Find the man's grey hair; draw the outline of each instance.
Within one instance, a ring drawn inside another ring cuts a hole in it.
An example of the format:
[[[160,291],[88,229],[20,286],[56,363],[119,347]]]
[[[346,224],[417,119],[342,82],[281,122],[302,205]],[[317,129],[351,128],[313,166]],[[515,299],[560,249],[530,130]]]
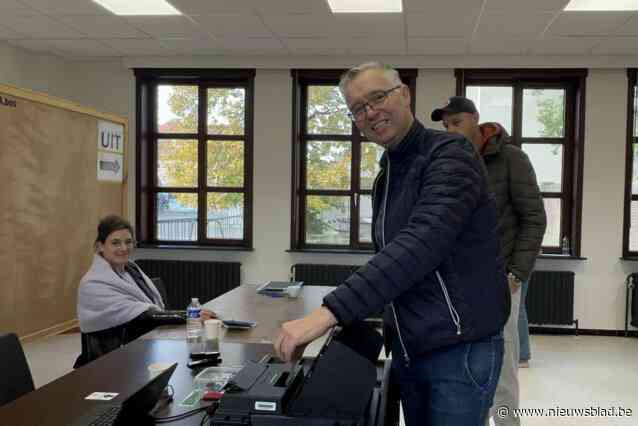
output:
[[[355,79],[359,74],[365,71],[375,69],[382,70],[386,78],[394,85],[398,85],[402,84],[399,74],[394,68],[379,62],[366,62],[350,69],[342,75],[339,84],[339,89],[341,93],[345,98],[347,88],[351,81]]]

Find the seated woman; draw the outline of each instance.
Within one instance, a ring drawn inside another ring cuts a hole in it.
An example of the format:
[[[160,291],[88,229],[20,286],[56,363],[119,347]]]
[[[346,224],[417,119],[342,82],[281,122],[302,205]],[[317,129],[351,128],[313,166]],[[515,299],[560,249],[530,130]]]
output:
[[[96,252],[91,267],[81,280],[78,292],[78,302],[77,309],[80,328],[83,334],[83,344],[82,353],[76,362],[76,368],[89,362],[133,340],[156,327],[151,316],[152,312],[164,310],[165,306],[159,291],[153,283],[136,264],[129,259],[134,249],[133,229],[129,222],[116,215],[110,215],[103,218],[98,225],[95,246]],[[202,320],[214,318],[216,314],[203,309],[200,316]]]

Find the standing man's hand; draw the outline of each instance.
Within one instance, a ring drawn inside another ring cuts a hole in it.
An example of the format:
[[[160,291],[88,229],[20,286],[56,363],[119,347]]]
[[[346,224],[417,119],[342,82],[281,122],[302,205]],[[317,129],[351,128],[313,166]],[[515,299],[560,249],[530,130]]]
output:
[[[282,325],[279,334],[276,338],[273,345],[276,353],[278,357],[286,362],[300,358],[306,345],[322,335],[338,322],[330,310],[324,307],[320,307],[305,317],[300,319],[286,322]]]
[[[508,282],[511,294],[515,294],[516,292],[520,290],[522,282],[510,273],[508,276]]]

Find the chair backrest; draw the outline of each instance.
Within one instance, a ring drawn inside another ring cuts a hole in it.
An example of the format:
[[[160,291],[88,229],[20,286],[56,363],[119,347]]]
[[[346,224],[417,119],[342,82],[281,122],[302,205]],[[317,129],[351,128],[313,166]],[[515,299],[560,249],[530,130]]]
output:
[[[155,278],[151,278],[151,280],[158,290],[161,296],[163,301],[166,308],[167,309],[174,309],[174,307],[170,306],[167,293],[166,288],[161,277],[153,277]]]
[[[31,373],[28,365],[21,345],[15,333],[0,333],[0,406],[10,402],[27,393],[35,389]]]

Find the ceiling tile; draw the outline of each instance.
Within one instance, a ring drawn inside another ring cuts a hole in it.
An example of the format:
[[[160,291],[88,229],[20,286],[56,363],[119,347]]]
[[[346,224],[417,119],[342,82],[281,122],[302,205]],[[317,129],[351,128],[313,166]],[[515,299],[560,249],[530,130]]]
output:
[[[7,27],[0,25],[0,40],[15,39],[25,38],[24,37],[24,36],[17,32]]]
[[[112,13],[91,0],[21,0],[21,2],[37,10],[45,13],[51,15],[112,15]]]
[[[250,0],[170,0],[170,3],[181,12],[185,14],[195,14],[199,15],[206,14],[229,13],[252,13],[252,4]]]
[[[485,10],[489,12],[492,11],[511,11],[515,12],[528,11],[546,11],[557,12],[563,10],[569,1],[570,0],[532,0],[534,1],[526,0],[487,0]]]
[[[27,50],[31,51],[49,53],[52,51],[52,47],[50,43],[46,40],[10,40],[8,43],[17,47]]]
[[[62,22],[94,39],[105,38],[145,38],[147,35],[128,24],[126,20],[120,17],[114,16],[85,16],[73,15],[59,18]]]
[[[170,50],[163,47],[158,40],[150,39],[105,39],[100,41],[111,47],[125,55],[132,56],[138,56],[160,55],[171,54]]]
[[[311,14],[293,14],[291,15],[267,15],[263,16],[264,21],[266,26],[277,35],[281,37],[327,37],[331,35],[336,25],[334,16],[319,17]]]
[[[83,34],[55,20],[44,15],[19,15],[5,21],[0,17],[0,24],[4,25],[15,31],[25,35],[27,38],[50,39],[61,39],[82,38],[86,37]]]
[[[335,15],[335,26],[332,30],[333,33],[359,35],[398,35],[403,36],[405,32],[404,27],[404,20],[402,14],[341,14]]]
[[[461,55],[465,53],[467,42],[461,38],[422,38],[412,37],[407,40],[408,54],[425,55]]]
[[[2,0],[0,3],[0,12],[17,11],[30,11],[31,9],[22,3],[20,3],[15,0]]]
[[[620,36],[638,36],[638,12],[626,23],[622,26],[618,32],[613,35]]]
[[[476,39],[471,41],[470,46],[470,53],[478,55],[521,55],[525,53],[529,50],[531,44],[531,40],[520,40],[504,38],[487,38],[485,39]]]
[[[184,55],[185,54],[199,55],[206,54],[219,54],[222,50],[219,43],[211,38],[205,39],[163,39],[159,41],[161,46],[174,54]]]
[[[638,37],[613,37],[603,39],[603,41],[592,49],[592,54],[605,55],[638,55]]]
[[[343,46],[346,47],[350,54],[355,55],[369,54],[384,55],[402,55],[406,53],[406,43],[403,38],[377,37],[361,37],[357,38],[348,38],[343,40]]]
[[[548,31],[548,34],[559,36],[590,35],[611,35],[623,25],[628,20],[629,16],[627,13],[619,12],[598,12],[594,13],[588,12],[564,12],[554,21]]]
[[[472,34],[478,13],[478,9],[475,13],[459,14],[450,11],[444,12],[439,11],[435,14],[421,13],[410,13],[406,15],[407,23],[407,31],[408,37],[423,37],[452,38],[467,37]]]
[[[223,37],[237,35],[241,35],[245,37],[271,37],[272,34],[259,18],[255,15],[249,14],[237,15],[239,14],[226,14],[224,15],[218,14],[216,15],[193,15],[191,18],[216,37]]]
[[[482,14],[476,33],[473,35],[478,38],[499,38],[503,37],[522,38],[533,38],[541,35],[554,16],[553,13],[508,14],[495,12]]]
[[[263,50],[274,51],[278,50],[285,51],[284,47],[280,41],[274,38],[251,38],[229,37],[227,38],[219,38],[217,40],[221,48],[225,50],[236,50],[245,51],[243,50],[258,51]]]
[[[467,14],[475,14],[481,9],[482,1],[472,0],[447,0],[444,2],[440,1],[408,0],[403,0],[404,12],[408,17],[410,12],[422,12],[433,16],[437,16],[441,14],[447,14],[454,13],[460,18]]]
[[[337,37],[332,37],[328,38],[287,38],[282,41],[288,49],[321,49],[330,50],[342,48],[345,52],[344,40]]]
[[[326,0],[252,0],[254,10],[263,15],[277,15],[284,14],[307,13],[311,13],[317,16],[326,16],[333,15]]]
[[[206,34],[205,29],[194,22],[186,16],[137,16],[133,17],[126,17],[128,23],[147,34],[157,38],[200,38]]]
[[[65,56],[81,56],[104,57],[117,57],[122,55],[114,49],[95,40],[47,40],[54,50]]]
[[[596,37],[547,37],[540,40],[536,40],[532,42],[532,53],[538,55],[580,55],[587,54],[594,45],[600,42],[600,38]]]

